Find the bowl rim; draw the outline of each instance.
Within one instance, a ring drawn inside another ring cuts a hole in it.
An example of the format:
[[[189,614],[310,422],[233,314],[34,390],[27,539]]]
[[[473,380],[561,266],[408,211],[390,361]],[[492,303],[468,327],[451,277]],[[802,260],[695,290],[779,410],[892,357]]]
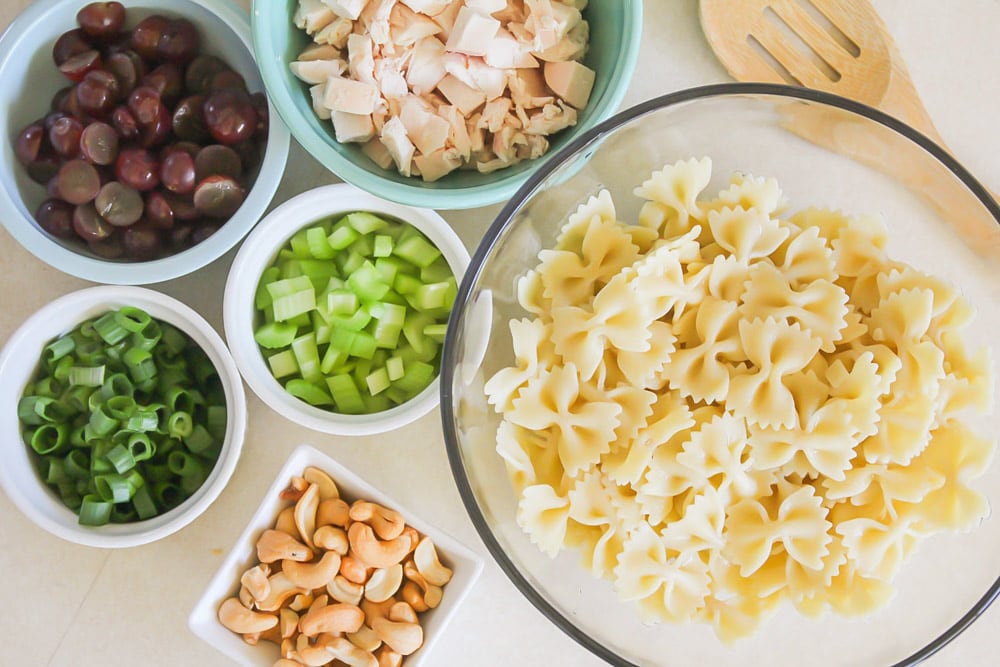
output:
[[[258,58],[258,63],[268,94],[291,133],[313,158],[338,177],[372,194],[397,203],[411,206],[447,210],[478,208],[508,201],[541,166],[549,161],[550,154],[537,159],[534,167],[519,174],[505,175],[498,180],[459,189],[436,188],[428,190],[419,179],[404,183],[389,181],[358,166],[331,146],[326,135],[321,135],[301,121],[301,116],[290,98],[284,94],[281,69],[287,67],[282,58],[274,57],[275,51],[271,25],[262,18],[259,5],[275,3],[253,0],[251,27],[255,51],[266,56]],[[615,112],[623,101],[638,60],[643,22],[642,0],[615,0],[621,3],[625,14],[618,54],[610,80],[620,82],[609,87],[608,93],[599,100],[588,120],[569,130],[578,133],[584,133]]]
[[[288,394],[268,369],[248,323],[252,320],[254,294],[262,273],[273,261],[276,254],[297,231],[329,217],[356,211],[366,211],[395,218],[421,231],[441,251],[458,281],[469,265],[469,253],[453,228],[434,210],[407,206],[384,200],[347,183],[339,183],[317,187],[295,195],[271,211],[244,241],[231,266],[224,290],[224,328],[231,353],[242,376],[253,391],[264,403],[287,419],[316,431],[345,436],[374,435],[402,427],[425,415],[438,405],[440,372],[428,386],[409,401],[384,411],[361,415],[349,415],[320,409]]]
[[[640,117],[665,108],[699,99],[751,95],[763,95],[824,104],[863,116],[909,139],[929,153],[953,173],[979,200],[1000,226],[1000,204],[978,180],[954,157],[926,136],[907,124],[877,109],[844,97],[816,90],[777,84],[755,83],[723,83],[690,88],[654,98],[616,114],[577,137],[538,168],[504,207],[482,238],[459,289],[442,352],[440,412],[447,454],[454,478],[467,513],[488,550],[503,572],[536,609],[576,642],[610,664],[619,667],[638,667],[582,631],[552,605],[532,586],[505,552],[486,520],[463,464],[463,456],[454,428],[456,415],[453,407],[457,349],[451,342],[458,333],[458,322],[471,304],[470,297],[473,285],[481,275],[485,261],[523,201],[554,172],[589,144]],[[895,663],[892,667],[909,667],[919,664],[943,648],[972,624],[1000,595],[999,577],[974,604],[971,609],[931,641],[911,655]]]
[[[287,161],[290,143],[289,131],[276,112],[273,102],[269,99],[268,135],[257,176],[245,200],[233,218],[242,211],[247,220],[239,224],[223,224],[211,238],[184,251],[159,259],[143,262],[115,262],[85,255],[64,246],[39,229],[33,217],[22,214],[19,194],[0,186],[0,222],[20,245],[37,258],[56,269],[79,278],[107,284],[134,285],[158,283],[190,274],[214,261],[234,247],[256,224],[265,212],[276,192]],[[18,47],[23,39],[30,39],[32,28],[54,10],[64,5],[72,4],[70,0],[38,0],[23,10],[0,36],[0,70],[20,51]],[[183,0],[188,3],[202,7],[235,34],[254,63],[257,59],[252,43],[249,15],[237,4],[228,0]],[[183,13],[183,6],[171,5],[165,9],[174,13]],[[20,164],[12,163],[12,169],[20,168]],[[152,9],[145,4],[140,9]]]
[[[21,482],[15,481],[24,471],[11,465],[0,466],[0,485],[17,508],[37,526],[60,538],[81,545],[103,548],[124,548],[142,545],[162,539],[182,529],[203,514],[220,495],[230,480],[241,455],[246,433],[247,417],[246,397],[238,370],[224,342],[212,325],[193,309],[176,298],[148,288],[133,286],[103,285],[76,290],[47,303],[29,316],[13,333],[0,351],[0,371],[26,347],[37,349],[39,356],[46,341],[38,341],[34,330],[63,317],[66,306],[78,313],[101,307],[111,309],[120,303],[148,302],[169,315],[151,315],[157,319],[171,322],[203,349],[215,366],[222,381],[227,400],[227,436],[212,472],[199,489],[200,496],[194,495],[177,507],[149,520],[158,524],[128,532],[109,532],[73,524],[69,526],[53,520],[37,509],[21,491]],[[17,397],[23,388],[8,382],[0,393]],[[78,325],[82,319],[76,314],[70,326],[60,327],[64,332]],[[36,471],[31,470],[33,481],[43,485]],[[121,526],[142,526],[144,520]],[[9,423],[18,423],[14,416]]]

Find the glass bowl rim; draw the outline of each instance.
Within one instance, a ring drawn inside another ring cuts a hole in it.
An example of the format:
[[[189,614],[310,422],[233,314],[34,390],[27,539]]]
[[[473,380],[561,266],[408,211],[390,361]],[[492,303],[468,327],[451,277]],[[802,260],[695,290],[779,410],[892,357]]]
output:
[[[924,149],[963,183],[1000,225],[1000,204],[989,192],[958,160],[929,138],[906,123],[870,106],[841,96],[812,89],[778,84],[756,83],[722,83],[684,89],[648,100],[618,113],[584,132],[535,170],[503,208],[484,235],[473,256],[459,289],[452,313],[466,313],[473,285],[480,277],[486,259],[522,204],[548,177],[596,139],[613,132],[638,118],[675,105],[706,98],[754,95],[770,96],[817,103],[855,113],[898,133]],[[494,560],[519,591],[538,611],[567,635],[596,656],[617,667],[638,667],[583,631],[545,599],[527,580],[501,546],[480,508],[464,467],[460,447],[454,430],[453,385],[455,379],[457,348],[453,342],[458,334],[458,317],[451,317],[442,351],[440,383],[440,411],[447,455],[456,485],[470,519]],[[891,667],[910,667],[921,663],[950,643],[984,613],[1000,594],[1000,578],[997,578],[970,610],[930,642]]]

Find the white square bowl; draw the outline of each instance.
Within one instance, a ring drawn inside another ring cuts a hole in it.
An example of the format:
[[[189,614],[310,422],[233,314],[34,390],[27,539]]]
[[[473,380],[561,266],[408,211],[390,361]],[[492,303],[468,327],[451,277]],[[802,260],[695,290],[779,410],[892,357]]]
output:
[[[429,657],[434,644],[444,631],[483,569],[483,560],[453,538],[401,507],[398,503],[314,447],[303,444],[295,449],[277,475],[250,521],[190,614],[188,624],[193,633],[224,654],[243,665],[269,667],[280,657],[278,646],[264,640],[255,646],[246,644],[241,636],[230,631],[218,621],[217,611],[222,602],[238,592],[241,573],[257,563],[255,545],[258,536],[273,525],[278,513],[289,503],[279,498],[280,492],[287,487],[293,476],[301,475],[306,467],[313,466],[325,471],[334,479],[342,496],[349,502],[358,499],[369,500],[400,512],[407,522],[422,534],[431,538],[436,546],[441,562],[453,570],[453,578],[444,588],[443,600],[438,607],[420,614],[420,621],[424,631],[424,644],[419,650],[405,659],[404,666],[415,667],[431,664]]]

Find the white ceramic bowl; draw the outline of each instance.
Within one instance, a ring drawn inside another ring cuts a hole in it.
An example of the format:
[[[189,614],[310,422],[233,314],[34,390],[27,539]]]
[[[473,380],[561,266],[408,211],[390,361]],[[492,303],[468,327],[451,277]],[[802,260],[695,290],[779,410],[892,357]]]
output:
[[[439,381],[438,377],[419,394],[406,403],[381,412],[363,415],[347,415],[320,409],[290,395],[273,376],[253,337],[255,322],[254,296],[261,275],[273,262],[279,251],[297,231],[318,221],[354,211],[366,211],[395,218],[416,227],[441,251],[459,283],[469,263],[469,254],[457,235],[443,218],[432,210],[414,208],[386,201],[346,184],[337,184],[317,188],[298,195],[271,211],[243,244],[232,265],[225,288],[224,321],[226,337],[235,360],[246,382],[265,403],[288,419],[318,431],[341,435],[371,435],[401,427],[424,415],[439,404]]]
[[[183,252],[157,260],[141,262],[102,259],[78,245],[57,240],[43,231],[34,220],[34,212],[46,196],[44,187],[30,180],[13,153],[13,139],[26,125],[48,113],[51,97],[67,83],[51,60],[52,45],[63,32],[76,27],[75,15],[87,0],[37,0],[18,16],[0,38],[0,201],[0,221],[22,246],[46,263],[69,274],[95,282],[118,284],[146,284],[169,280],[197,270],[224,254],[249,232],[266,210],[282,178],[290,140],[288,131],[273,108],[269,113],[269,132],[266,147],[255,182],[241,208],[211,237]],[[265,90],[253,56],[249,17],[239,6],[227,0],[146,0],[140,3],[125,1],[129,27],[152,13],[186,17],[198,27],[202,37],[202,52],[219,56],[244,77],[251,92]]]
[[[0,484],[17,507],[41,528],[68,541],[93,547],[120,548],[145,544],[165,537],[183,528],[206,510],[227,484],[239,459],[246,431],[246,400],[239,373],[222,340],[208,322],[192,309],[173,298],[149,289],[125,286],[99,286],[76,291],[54,300],[30,316],[10,338],[0,354],[0,448],[4,463],[0,468]],[[226,396],[227,416],[226,434],[218,461],[200,488],[178,507],[148,520],[92,527],[78,525],[78,518],[40,478],[22,440],[16,404],[35,373],[44,347],[53,339],[75,328],[79,323],[125,305],[141,308],[154,318],[171,324],[184,332],[206,353],[218,372]]]
[[[241,637],[222,626],[217,617],[217,611],[222,602],[239,591],[241,573],[257,563],[255,545],[260,533],[272,526],[279,511],[289,504],[278,497],[294,475],[301,475],[305,467],[314,466],[328,473],[335,481],[341,494],[348,502],[359,499],[369,500],[400,512],[407,523],[434,542],[442,563],[453,570],[453,577],[445,587],[440,606],[419,615],[424,632],[424,642],[421,648],[405,660],[407,667],[431,666],[431,649],[482,572],[483,560],[454,539],[402,508],[387,495],[373,487],[320,451],[308,445],[300,445],[293,452],[279,472],[254,515],[193,609],[188,620],[189,628],[199,637],[224,654],[244,665],[269,667],[280,657],[278,647],[268,642],[261,642],[255,646],[247,645]]]

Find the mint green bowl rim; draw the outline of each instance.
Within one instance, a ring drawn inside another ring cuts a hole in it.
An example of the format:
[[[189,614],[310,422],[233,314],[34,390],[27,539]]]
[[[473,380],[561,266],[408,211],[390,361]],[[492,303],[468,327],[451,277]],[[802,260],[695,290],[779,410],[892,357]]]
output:
[[[319,162],[336,176],[372,194],[404,205],[445,210],[477,208],[508,201],[538,168],[556,151],[536,160],[532,168],[508,176],[501,170],[485,176],[494,178],[481,184],[461,188],[425,187],[420,179],[413,178],[411,183],[399,183],[369,172],[333,148],[330,137],[317,132],[305,122],[283,84],[287,66],[275,46],[274,31],[289,29],[291,16],[282,24],[263,19],[262,14],[272,15],[277,4],[274,0],[253,0],[251,10],[251,28],[254,53],[269,99],[297,142]],[[593,110],[586,120],[563,132],[576,137],[610,117],[620,106],[627,92],[638,60],[643,20],[642,0],[620,0],[624,14],[624,26],[619,39],[617,55],[606,93],[593,102]]]

